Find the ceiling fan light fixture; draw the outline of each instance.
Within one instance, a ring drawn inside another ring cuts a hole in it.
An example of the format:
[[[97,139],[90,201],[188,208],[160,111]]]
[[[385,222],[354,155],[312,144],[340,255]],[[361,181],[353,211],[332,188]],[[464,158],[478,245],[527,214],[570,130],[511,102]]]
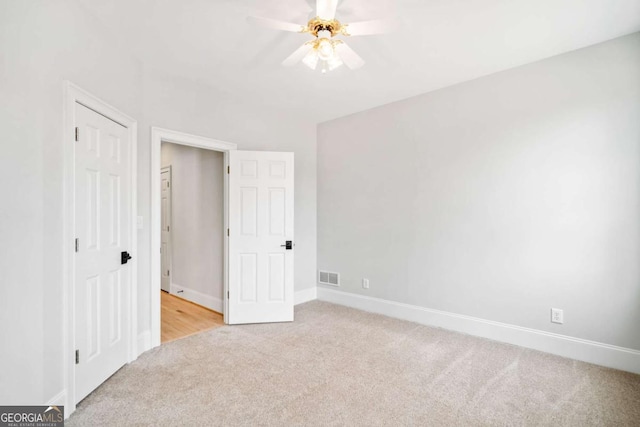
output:
[[[335,53],[333,56],[326,61],[327,66],[329,71],[331,71],[341,66],[343,63],[339,56]]]
[[[335,53],[334,48],[332,43],[329,39],[325,38],[320,38],[317,43],[315,49],[317,50],[319,58],[326,61],[334,57]]]
[[[318,53],[315,48],[313,49],[312,49],[306,54],[302,60],[303,63],[311,69],[314,70],[316,69],[319,59]]]
[[[391,27],[382,20],[361,21],[349,24],[344,24],[337,20],[335,16],[339,0],[316,0],[316,16],[308,21],[304,26],[268,18],[248,17],[248,21],[252,24],[257,24],[264,27],[293,32],[310,34],[314,38],[306,42],[281,62],[283,66],[289,67],[301,61],[312,70],[316,70],[319,62],[322,73],[334,70],[344,64],[347,68],[354,70],[363,66],[365,61],[341,39],[335,36],[343,36],[379,34],[385,32]]]

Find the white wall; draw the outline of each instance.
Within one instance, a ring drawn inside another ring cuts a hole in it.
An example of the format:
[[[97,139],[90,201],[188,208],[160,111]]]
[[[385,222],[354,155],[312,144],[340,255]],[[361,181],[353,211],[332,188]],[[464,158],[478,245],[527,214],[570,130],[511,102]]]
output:
[[[62,302],[63,122],[63,80],[68,79],[134,117],[141,116],[141,65],[125,53],[117,42],[109,41],[95,30],[100,24],[82,11],[72,1],[0,1],[0,131],[2,135],[0,162],[0,194],[4,195],[0,207],[0,239],[1,245],[0,265],[0,404],[40,404],[62,391],[63,378],[62,343]]]
[[[315,231],[316,141],[315,124],[297,120],[295,112],[261,108],[234,102],[233,98],[193,82],[160,75],[160,70],[151,71],[127,54],[126,40],[118,40],[117,29],[106,28],[72,0],[0,1],[0,131],[3,136],[0,145],[0,241],[2,245],[0,260],[0,370],[0,404],[41,404],[63,392],[64,383],[62,338],[63,330],[63,274],[62,270],[63,190],[63,80],[69,80],[138,120],[138,214],[143,217],[144,227],[138,234],[138,252],[133,254],[138,264],[139,334],[149,331],[151,298],[149,276],[150,126],[159,126],[238,143],[240,148],[296,152],[296,180],[296,290],[314,286],[316,251]]]
[[[318,133],[318,268],[341,272],[343,291],[532,328],[640,350],[640,142],[640,33],[322,124]],[[565,324],[550,324],[550,307],[564,308]],[[360,279],[370,278],[370,291],[361,289]]]
[[[173,291],[182,290],[179,296],[221,312],[224,283],[223,261],[224,253],[224,165],[222,152],[202,149],[163,142],[161,152],[162,167],[171,166],[172,183],[171,242],[172,261],[170,278]]]

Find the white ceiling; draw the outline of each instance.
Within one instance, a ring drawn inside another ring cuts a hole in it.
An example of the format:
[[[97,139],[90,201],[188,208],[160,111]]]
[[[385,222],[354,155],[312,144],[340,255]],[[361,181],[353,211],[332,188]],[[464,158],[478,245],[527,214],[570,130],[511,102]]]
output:
[[[601,42],[640,30],[640,0],[341,0],[336,17],[343,23],[394,16],[400,25],[392,34],[347,38],[348,42],[368,63],[356,72],[343,67],[323,75],[300,64],[290,68],[281,67],[280,62],[311,36],[251,27],[245,19],[249,15],[269,17],[304,24],[313,13],[314,0],[77,0],[108,27],[119,33],[139,58],[151,69],[198,81],[234,95],[239,101],[294,109],[314,121],[320,122],[402,99]]]

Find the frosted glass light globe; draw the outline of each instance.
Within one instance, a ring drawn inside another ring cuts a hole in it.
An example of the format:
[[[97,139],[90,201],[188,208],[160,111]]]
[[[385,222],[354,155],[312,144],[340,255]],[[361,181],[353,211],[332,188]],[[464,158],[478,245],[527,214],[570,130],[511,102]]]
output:
[[[323,60],[328,60],[334,56],[334,49],[331,41],[325,38],[319,40],[317,47],[318,57]]]

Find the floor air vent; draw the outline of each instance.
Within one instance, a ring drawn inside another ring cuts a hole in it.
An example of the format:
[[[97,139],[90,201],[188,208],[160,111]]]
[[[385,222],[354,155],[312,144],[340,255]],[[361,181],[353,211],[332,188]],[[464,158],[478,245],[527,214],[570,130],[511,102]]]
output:
[[[334,286],[340,286],[340,277],[339,273],[324,271],[319,271],[319,283]]]

